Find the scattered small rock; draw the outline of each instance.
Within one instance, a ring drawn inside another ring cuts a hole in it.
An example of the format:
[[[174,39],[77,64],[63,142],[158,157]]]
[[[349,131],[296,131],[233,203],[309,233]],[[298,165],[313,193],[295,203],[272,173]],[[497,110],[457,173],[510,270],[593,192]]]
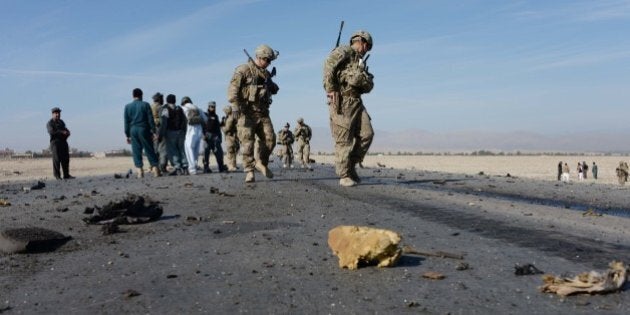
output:
[[[519,276],[526,275],[530,275],[543,274],[544,272],[540,270],[532,264],[528,263],[523,265],[522,266],[518,264],[515,265],[515,275]]]
[[[468,270],[470,267],[468,263],[464,262],[459,262],[456,267],[455,269],[459,271]]]
[[[589,209],[583,213],[582,214],[583,217],[589,216],[594,217],[601,217],[602,215],[603,214],[599,213],[592,209]]]
[[[125,299],[129,299],[133,297],[135,297],[141,295],[139,292],[132,289],[129,289],[123,292],[123,296]]]
[[[167,279],[171,279],[179,277],[178,276],[174,274],[169,274],[168,276],[167,274]]]
[[[4,207],[11,206],[11,203],[6,199],[0,199],[0,206]]]
[[[439,272],[429,271],[422,274],[422,277],[425,278],[433,280],[441,280],[445,278],[445,276]]]
[[[66,212],[70,209],[67,207],[59,207],[55,209],[57,210],[55,211],[60,212]]]
[[[42,189],[46,187],[45,183],[41,181],[38,181],[37,184],[34,185],[29,188],[32,190],[38,190]]]
[[[102,226],[101,230],[103,235],[109,235],[117,233],[121,232],[120,231],[119,225],[114,222],[110,222],[112,223],[107,223]]]

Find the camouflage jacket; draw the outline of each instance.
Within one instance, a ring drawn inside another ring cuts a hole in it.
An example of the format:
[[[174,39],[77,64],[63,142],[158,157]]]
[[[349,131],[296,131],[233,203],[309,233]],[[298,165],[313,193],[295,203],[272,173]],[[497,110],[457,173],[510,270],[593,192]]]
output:
[[[362,94],[369,93],[372,89],[374,85],[373,80],[373,75],[368,72],[365,66],[361,61],[361,57],[351,46],[343,45],[334,49],[330,54],[324,63],[323,78],[323,85],[326,92],[339,92],[343,95],[347,96],[358,97]]]
[[[222,123],[221,128],[223,132],[226,136],[236,135],[237,133],[237,121],[232,114],[228,114],[230,115],[225,116]]]
[[[294,132],[295,138],[299,139],[306,143],[310,141],[312,135],[312,131],[310,127],[308,125],[304,124],[299,124],[296,127]]]
[[[278,133],[278,143],[284,145],[289,145],[293,144],[294,140],[294,138],[293,133],[289,130],[282,128]]]
[[[279,87],[272,81],[270,72],[255,65],[252,61],[248,61],[248,63],[238,66],[235,71],[229,85],[227,94],[229,102],[243,113],[257,112],[268,114],[269,110],[269,106],[272,102],[272,95],[277,94]]]

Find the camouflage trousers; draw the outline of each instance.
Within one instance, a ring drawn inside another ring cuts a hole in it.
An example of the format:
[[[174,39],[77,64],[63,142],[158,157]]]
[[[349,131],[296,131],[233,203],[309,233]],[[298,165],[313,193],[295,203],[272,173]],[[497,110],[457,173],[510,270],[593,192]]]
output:
[[[225,134],[225,143],[226,149],[225,162],[228,169],[236,169],[236,158],[239,148],[239,144],[238,137],[234,134],[231,135]]]
[[[282,158],[283,164],[287,166],[291,166],[293,163],[293,150],[292,145],[288,144],[282,146],[284,146],[284,149],[282,153]]]
[[[310,156],[310,146],[309,142],[304,141],[300,139],[299,138],[297,142],[298,152],[298,158],[304,166],[309,164]]]
[[[340,178],[349,177],[353,171],[356,164],[362,162],[373,140],[374,132],[371,123],[371,119],[366,110],[360,98],[344,97],[341,106],[341,114],[335,111],[333,106],[329,106],[331,132],[335,146],[335,165],[336,173]]]
[[[269,162],[269,157],[273,151],[276,143],[276,138],[271,119],[267,115],[254,114],[240,115],[237,126],[237,130],[242,152],[243,166],[245,172],[254,171],[256,160],[254,156],[254,150],[256,138],[260,139],[256,146],[257,154],[257,158],[261,164],[267,166]]]

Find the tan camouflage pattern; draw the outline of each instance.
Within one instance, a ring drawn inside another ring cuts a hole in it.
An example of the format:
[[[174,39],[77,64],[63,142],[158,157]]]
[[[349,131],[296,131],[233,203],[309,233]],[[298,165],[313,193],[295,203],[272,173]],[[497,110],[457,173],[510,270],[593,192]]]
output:
[[[231,110],[225,112],[227,113],[225,123],[221,128],[224,134],[224,139],[226,150],[224,161],[229,170],[236,170],[236,157],[238,152],[239,146],[239,142],[237,132],[237,119],[234,118]]]
[[[284,146],[284,150],[282,150],[282,158],[284,166],[291,166],[293,162],[293,150],[292,146],[294,142],[294,135],[290,130],[283,128],[278,133],[278,143]]]
[[[256,160],[254,156],[254,143],[256,136],[261,139],[260,143],[256,147],[258,159],[262,165],[267,166],[269,161],[269,157],[275,146],[275,132],[269,114],[269,107],[271,103],[270,94],[276,94],[279,89],[277,85],[272,82],[269,87],[271,90],[267,92],[267,88],[264,84],[265,79],[271,75],[268,70],[257,67],[252,61],[248,61],[248,63],[241,65],[236,68],[228,88],[228,100],[231,104],[233,109],[238,109],[239,115],[237,126],[238,138],[240,142],[243,159],[243,166],[245,172],[253,171]]]
[[[336,174],[342,178],[349,177],[355,173],[355,164],[362,162],[372,142],[374,134],[370,118],[360,98],[361,94],[369,93],[374,86],[373,77],[360,62],[361,56],[349,46],[343,45],[332,51],[326,60],[324,66],[323,84],[326,92],[340,92],[341,100],[339,109],[329,105],[330,123],[331,132],[335,145],[335,160]]]
[[[312,135],[312,131],[310,127],[306,124],[302,123],[298,123],[295,129],[294,133],[296,140],[297,144],[298,156],[299,161],[305,166],[309,164],[310,156],[310,140]]]

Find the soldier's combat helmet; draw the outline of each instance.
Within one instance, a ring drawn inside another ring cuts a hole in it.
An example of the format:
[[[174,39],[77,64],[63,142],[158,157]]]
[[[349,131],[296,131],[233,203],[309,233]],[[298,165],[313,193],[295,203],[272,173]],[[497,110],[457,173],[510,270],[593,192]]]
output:
[[[350,44],[352,44],[352,40],[356,37],[360,37],[366,41],[368,45],[368,51],[371,50],[371,49],[373,45],[373,40],[371,34],[366,31],[360,30],[353,33],[350,38]]]
[[[271,61],[276,59],[280,53],[276,50],[274,50],[269,46],[265,44],[261,44],[263,45],[258,46],[255,51],[256,57],[261,58],[267,58]]]
[[[304,122],[303,117],[302,119],[301,117],[297,119],[297,123],[302,124]]]

